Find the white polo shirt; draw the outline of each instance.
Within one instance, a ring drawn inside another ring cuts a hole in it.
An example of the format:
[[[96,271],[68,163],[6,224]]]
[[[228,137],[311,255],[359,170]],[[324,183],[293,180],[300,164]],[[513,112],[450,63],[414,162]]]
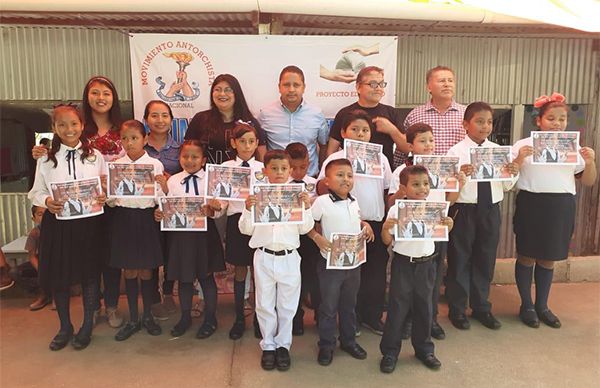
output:
[[[421,257],[428,256],[434,253],[435,249],[435,245],[433,241],[394,241],[392,244],[392,250],[397,253],[403,255],[416,258]],[[389,210],[387,216],[388,219],[391,218],[397,219],[398,215],[398,208],[395,203]],[[389,232],[393,238],[394,234],[393,228],[389,230]]]
[[[388,189],[390,184],[392,173],[388,160],[383,153],[380,153],[381,159],[383,163],[383,179],[364,176],[354,175],[354,185],[351,194],[358,202],[361,212],[362,219],[368,221],[382,221],[385,215],[385,205],[384,190]],[[319,181],[325,178],[325,170],[328,163],[333,160],[344,158],[344,151],[340,150],[332,154],[324,161],[318,177]]]
[[[331,241],[331,233],[359,233],[361,230],[360,208],[357,200],[352,197],[346,199],[342,199],[334,193],[320,195],[312,205],[311,212],[315,221],[321,221],[322,234],[327,240]],[[321,255],[326,259],[327,253],[321,250]]]

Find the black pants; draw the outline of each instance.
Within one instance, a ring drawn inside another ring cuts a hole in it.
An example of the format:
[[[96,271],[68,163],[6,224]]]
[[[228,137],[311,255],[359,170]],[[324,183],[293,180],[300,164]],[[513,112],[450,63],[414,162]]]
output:
[[[383,312],[386,286],[386,273],[388,258],[388,252],[386,247],[381,240],[381,229],[384,222],[368,221],[375,235],[375,240],[367,244],[367,262],[361,265],[361,280],[357,304],[357,311],[361,322],[373,322],[381,320]]]
[[[436,321],[437,320],[439,299],[440,295],[440,289],[443,278],[444,261],[447,255],[448,245],[447,241],[435,241],[435,251],[437,255],[434,259],[436,271],[436,276],[432,296],[432,312],[433,320]]]
[[[301,257],[301,294],[295,319],[302,319],[304,312],[302,306],[302,302],[306,295],[310,295],[312,307],[317,315],[320,302],[320,298],[319,280],[317,276],[317,263],[320,261],[324,261],[316,244],[306,235],[300,235],[300,247],[298,248],[298,252]]]
[[[319,309],[319,348],[333,350],[336,346],[336,340],[335,336],[336,328],[336,319],[339,313],[339,327],[340,341],[343,346],[352,347],[355,343],[356,321],[356,315],[355,311],[357,294],[361,280],[361,272],[359,268],[347,270],[326,269],[326,262],[324,259],[319,261],[317,269],[321,290],[321,303]]]
[[[387,355],[397,358],[401,349],[402,326],[408,313],[412,311],[413,325],[412,329],[411,342],[417,356],[422,357],[434,353],[434,346],[430,336],[432,317],[432,295],[435,279],[435,262],[433,258],[425,262],[412,264],[407,256],[395,254],[391,267],[391,274],[388,312],[383,334],[380,344],[380,350],[383,355]]]
[[[454,316],[465,313],[468,301],[472,311],[487,312],[491,311],[491,304],[488,299],[490,286],[493,276],[495,267],[497,246],[499,241],[500,213],[499,204],[495,204],[484,210],[478,210],[477,205],[465,204],[455,204],[450,209],[449,214],[454,216],[454,227],[449,236],[448,257],[447,295],[449,304],[449,315]]]

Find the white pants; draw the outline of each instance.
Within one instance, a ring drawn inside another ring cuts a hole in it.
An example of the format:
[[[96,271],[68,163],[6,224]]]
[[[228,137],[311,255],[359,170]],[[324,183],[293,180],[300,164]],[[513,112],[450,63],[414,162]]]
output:
[[[292,342],[292,326],[293,318],[296,312],[299,300],[301,287],[300,262],[301,258],[296,250],[284,256],[277,256],[266,253],[260,249],[256,249],[253,262],[254,266],[256,305],[255,309],[263,338],[260,344],[262,350],[276,350],[276,348],[283,347],[289,350]]]

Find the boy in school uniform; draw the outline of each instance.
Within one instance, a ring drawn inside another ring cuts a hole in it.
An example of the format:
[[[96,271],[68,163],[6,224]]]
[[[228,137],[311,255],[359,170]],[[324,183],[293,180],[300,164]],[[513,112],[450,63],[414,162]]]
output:
[[[35,225],[33,229],[29,233],[25,245],[25,249],[28,253],[28,258],[31,265],[38,273],[39,269],[39,258],[40,236],[40,228],[43,216],[47,208],[33,205],[31,209],[32,215],[32,219]],[[32,311],[36,311],[42,309],[51,302],[51,297],[45,293],[41,288],[38,297],[34,302],[29,305],[29,309]]]
[[[306,234],[300,236],[300,246],[297,251],[301,257],[301,294],[296,314],[293,321],[292,335],[297,336],[304,335],[304,316],[305,312],[302,306],[304,300],[310,295],[310,306],[314,311],[314,320],[317,321],[318,317],[318,310],[320,302],[320,295],[319,284],[316,271],[317,263],[321,256],[318,248],[314,242]],[[308,170],[310,165],[308,148],[302,143],[298,142],[288,144],[285,151],[290,155],[291,161],[291,169],[289,183],[299,183],[304,184],[312,205],[317,197],[316,186],[317,180],[308,174]]]
[[[455,221],[455,227],[449,236],[447,281],[446,294],[449,304],[449,317],[452,324],[458,329],[465,330],[471,327],[466,315],[467,303],[471,306],[473,318],[478,319],[486,328],[499,329],[502,325],[491,313],[491,304],[488,299],[490,286],[494,272],[501,219],[499,203],[503,198],[503,192],[512,188],[518,178],[519,166],[513,162],[506,165],[513,178],[509,181],[478,182],[468,181],[460,191],[456,203],[451,206],[449,213]],[[463,124],[468,135],[448,151],[448,155],[460,157],[461,171],[468,176],[476,174],[475,167],[470,164],[470,149],[476,147],[497,147],[498,145],[487,139],[493,128],[493,109],[485,102],[474,102],[466,108]]]
[[[353,168],[348,159],[336,159],[329,162],[326,167],[324,183],[330,193],[319,196],[315,201],[311,209],[315,221],[320,221],[322,235],[314,229],[307,234],[320,249],[323,258],[317,262],[317,272],[319,279],[322,299],[319,311],[319,344],[318,364],[325,366],[331,364],[337,341],[335,336],[337,315],[339,315],[340,348],[356,359],[363,359],[367,358],[367,352],[357,344],[355,339],[356,327],[356,300],[361,280],[361,271],[359,267],[347,270],[341,269],[327,269],[325,260],[332,247],[331,238],[332,233],[359,233],[363,227],[367,229],[367,241],[374,241],[373,232],[368,222],[361,220],[358,201],[350,193],[354,185]],[[342,266],[350,265],[350,258],[345,251],[339,258]]]
[[[410,153],[405,163],[401,165],[394,170],[390,184],[388,200],[388,208],[392,207],[397,199],[405,199],[405,193],[403,188],[400,184],[399,177],[402,170],[408,166],[413,165],[413,159],[415,155],[433,155],[435,150],[435,141],[432,127],[427,124],[421,123],[417,123],[408,127],[406,131],[406,137]],[[437,255],[434,258],[436,270],[436,275],[434,287],[432,295],[432,319],[431,336],[436,339],[441,340],[445,339],[445,331],[437,322],[439,297],[443,274],[444,260],[446,256],[447,248],[447,242],[443,241],[436,241],[435,246]],[[430,191],[426,200],[433,201],[447,201],[454,202],[459,195],[453,192],[445,193],[442,191]],[[406,339],[410,338],[412,329],[412,321],[410,311],[403,326],[402,335],[402,339]],[[460,185],[464,184],[466,177],[462,173],[459,177]],[[430,179],[432,173],[428,171]],[[432,189],[430,180],[430,190]]]
[[[384,154],[380,153],[383,171],[383,178],[357,175],[354,178],[354,184],[351,194],[357,201],[361,210],[361,219],[368,222],[374,233],[375,239],[367,244],[367,262],[361,266],[361,280],[356,309],[358,322],[379,336],[383,333],[383,326],[382,319],[386,285],[386,272],[389,255],[387,250],[381,239],[381,229],[385,215],[387,191],[392,173],[388,160]],[[356,110],[345,114],[341,132],[343,138],[358,141],[369,142],[375,126],[371,117],[364,110]],[[344,151],[340,150],[330,155],[324,162],[318,178],[318,194],[324,194],[328,192],[324,182],[326,166],[333,160],[344,158]]]
[[[382,241],[388,245],[393,244],[394,259],[392,259],[388,313],[383,335],[380,344],[380,350],[383,356],[379,366],[382,373],[390,373],[394,371],[401,348],[403,324],[411,309],[413,324],[411,340],[417,358],[427,367],[431,369],[437,369],[441,367],[441,362],[434,356],[434,345],[431,340],[430,331],[432,320],[432,293],[434,288],[436,267],[434,256],[436,256],[434,241],[394,241],[394,228],[398,226],[398,207],[395,203],[389,210],[387,217],[382,229]],[[429,179],[427,169],[422,166],[408,166],[401,171],[399,180],[407,198],[413,200],[425,200],[429,194]],[[443,217],[440,225],[446,225],[450,231],[453,225],[451,217]]]
[[[252,226],[251,208],[256,205],[256,196],[250,195],[247,200],[238,224],[241,233],[251,236],[249,246],[256,249],[253,260],[256,292],[256,312],[263,339],[260,344],[262,350],[261,367],[267,371],[276,368],[281,371],[288,370],[291,364],[289,352],[292,341],[292,321],[297,309],[301,286],[300,264],[301,258],[297,251],[300,245],[299,236],[309,232],[314,226],[308,194],[304,192],[299,195],[304,204],[303,216],[304,222],[300,224],[260,225]],[[265,153],[263,172],[271,184],[288,183],[290,171],[290,156],[283,150],[273,150]]]

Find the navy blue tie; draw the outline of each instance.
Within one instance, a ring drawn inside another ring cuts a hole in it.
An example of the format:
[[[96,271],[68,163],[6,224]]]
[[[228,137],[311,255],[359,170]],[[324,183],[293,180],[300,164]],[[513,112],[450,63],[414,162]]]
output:
[[[243,167],[250,167],[249,163],[247,161],[243,161],[241,165]]]
[[[190,187],[189,186],[190,179],[192,179],[194,190],[195,195],[199,195],[199,193],[197,181],[198,177],[195,175],[188,175],[187,177],[183,179],[182,183],[185,183],[186,187],[186,194],[190,193],[189,192]]]
[[[491,182],[478,182],[477,187],[477,206],[478,210],[484,210],[490,208],[492,204]],[[480,143],[479,147],[483,146]]]
[[[69,171],[69,175],[73,174],[72,175],[74,179],[77,179],[76,174],[75,166],[76,158],[76,154],[77,150],[73,149],[67,151],[66,160],[68,165]],[[71,164],[72,166],[73,171],[71,174]]]

